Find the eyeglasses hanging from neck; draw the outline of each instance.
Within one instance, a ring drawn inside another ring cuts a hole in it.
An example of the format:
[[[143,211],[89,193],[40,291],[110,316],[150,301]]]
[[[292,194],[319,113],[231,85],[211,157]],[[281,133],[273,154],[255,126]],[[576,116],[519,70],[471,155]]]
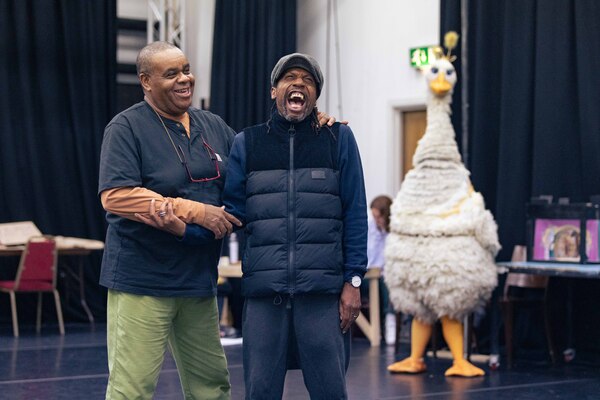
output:
[[[175,145],[175,144],[162,118],[158,112],[153,108],[163,127],[167,136],[173,147],[180,161],[184,167],[189,178],[190,182],[197,183],[206,182],[218,179],[221,177],[218,161],[218,158],[216,153],[210,145],[206,141],[203,135],[201,135],[203,146],[207,152],[208,156],[215,166],[216,174],[215,176],[207,178],[194,178],[192,175],[186,159],[185,154],[181,145]]]

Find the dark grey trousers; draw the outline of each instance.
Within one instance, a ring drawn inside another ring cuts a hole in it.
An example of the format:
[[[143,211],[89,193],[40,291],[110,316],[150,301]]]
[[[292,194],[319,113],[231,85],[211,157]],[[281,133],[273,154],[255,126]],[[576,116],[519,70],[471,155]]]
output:
[[[292,299],[285,296],[278,296],[271,298],[246,298],[243,316],[243,358],[246,400],[282,399],[285,378],[288,367],[298,367],[302,370],[304,381],[312,400],[322,400],[347,399],[345,376],[349,361],[350,343],[350,331],[343,335],[340,328],[339,307],[339,294],[334,295],[311,295],[297,296]]]

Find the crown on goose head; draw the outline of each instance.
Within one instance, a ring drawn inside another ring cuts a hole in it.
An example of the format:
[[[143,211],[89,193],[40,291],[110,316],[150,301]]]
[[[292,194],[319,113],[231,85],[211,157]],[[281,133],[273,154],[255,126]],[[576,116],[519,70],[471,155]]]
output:
[[[460,35],[454,31],[450,31],[445,34],[444,39],[444,46],[447,50],[447,53],[445,55],[442,47],[438,46],[434,49],[434,53],[437,59],[445,59],[451,62],[456,61],[456,55],[451,54],[453,49],[457,46]]]

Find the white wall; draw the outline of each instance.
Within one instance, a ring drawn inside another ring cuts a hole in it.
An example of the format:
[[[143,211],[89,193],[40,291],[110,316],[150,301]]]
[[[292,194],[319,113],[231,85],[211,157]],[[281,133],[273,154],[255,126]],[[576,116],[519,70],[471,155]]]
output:
[[[185,5],[185,33],[184,50],[189,61],[196,80],[193,102],[193,106],[200,106],[200,98],[210,99],[210,79],[212,59],[212,49],[215,3],[215,0],[186,0]],[[147,20],[149,9],[148,0],[117,0],[117,15],[121,18],[125,18]],[[135,61],[138,49],[132,53],[124,55],[124,51],[120,48],[118,57],[129,62]]]
[[[146,0],[117,0],[117,16],[121,18],[136,19],[146,19],[148,11],[147,2]]]
[[[196,106],[200,106],[200,98],[210,100],[210,85],[212,58],[212,47],[214,22],[215,0],[187,0],[186,5],[186,45],[185,52],[192,67],[192,71],[196,79],[193,103]],[[210,106],[207,102],[206,107]]]
[[[337,75],[334,22],[330,26],[330,66],[326,66],[327,18],[327,0],[298,0],[297,41],[298,51],[313,55],[320,63],[325,76],[325,86],[318,103],[319,108],[338,118],[348,120],[357,138],[363,162],[367,191],[367,201],[380,194],[387,194],[394,198],[400,183],[400,144],[397,108],[425,103],[426,90],[424,81],[420,73],[409,66],[409,48],[438,43],[439,31],[439,0],[333,0],[338,9],[339,48],[341,73]],[[338,98],[338,76],[341,80],[342,96]],[[342,114],[339,108],[340,102],[344,108]]]

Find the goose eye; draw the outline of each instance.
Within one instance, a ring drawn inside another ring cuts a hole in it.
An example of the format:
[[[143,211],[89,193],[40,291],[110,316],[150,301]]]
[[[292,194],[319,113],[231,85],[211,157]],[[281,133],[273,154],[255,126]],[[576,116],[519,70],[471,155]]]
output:
[[[450,76],[455,72],[453,70],[449,70],[445,73],[449,76]]]
[[[432,73],[437,74],[439,71],[440,70],[436,67],[433,67],[431,70]]]

